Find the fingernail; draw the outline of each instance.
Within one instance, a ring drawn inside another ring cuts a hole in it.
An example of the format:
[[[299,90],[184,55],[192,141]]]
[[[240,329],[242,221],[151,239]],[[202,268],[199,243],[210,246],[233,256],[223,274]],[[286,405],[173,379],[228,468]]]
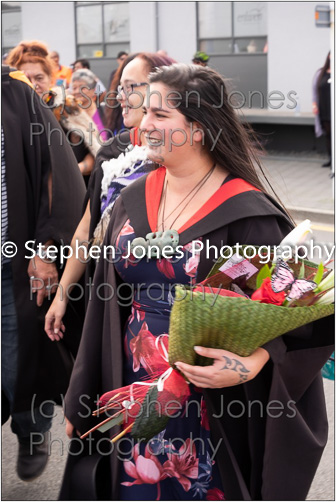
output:
[[[59,329],[55,328],[54,330],[54,334],[57,335],[59,331]]]
[[[194,346],[194,350],[197,351],[202,351],[202,348],[199,346]]]

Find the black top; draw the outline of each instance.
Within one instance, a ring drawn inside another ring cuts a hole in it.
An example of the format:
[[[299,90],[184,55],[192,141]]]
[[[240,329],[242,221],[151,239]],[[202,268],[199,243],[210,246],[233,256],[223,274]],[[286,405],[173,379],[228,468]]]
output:
[[[319,101],[318,108],[319,106],[319,113],[320,121],[331,121],[331,89],[330,85],[331,81],[331,74],[326,72],[322,75],[318,85]]]

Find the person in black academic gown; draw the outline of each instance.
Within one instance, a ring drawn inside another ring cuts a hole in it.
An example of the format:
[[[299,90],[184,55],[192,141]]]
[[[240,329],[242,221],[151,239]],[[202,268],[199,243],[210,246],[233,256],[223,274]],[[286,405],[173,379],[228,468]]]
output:
[[[146,83],[148,79],[148,74],[156,68],[165,65],[169,65],[174,62],[171,58],[160,56],[155,53],[139,53],[128,56],[121,68],[121,83],[124,89],[117,95],[123,115],[125,126],[130,129],[122,131],[100,148],[96,157],[94,168],[91,175],[84,203],[85,207],[84,213],[73,237],[72,245],[75,251],[76,242],[82,244],[92,241],[96,228],[102,217],[102,183],[104,176],[102,162],[120,158],[123,165],[122,173],[119,166],[119,178],[113,178],[111,182],[114,192],[113,198],[109,205],[110,207],[125,183],[129,184],[133,181],[130,168],[126,168],[125,162],[132,146],[141,146],[141,139],[137,132],[143,115],[141,106],[140,95],[144,101],[146,94]],[[67,261],[64,273],[60,283],[64,291],[68,290],[72,284],[78,282],[85,271],[85,284],[90,284],[95,268],[95,260],[91,260],[86,264],[85,258],[79,260],[75,252],[72,257]],[[47,333],[50,338],[58,340],[61,335],[59,331],[63,317],[67,307],[67,300],[66,295],[61,295],[61,287],[56,294],[53,302],[47,313],[45,327]],[[142,173],[147,172],[153,168],[153,166],[146,165],[146,169]],[[109,112],[116,112],[119,110],[110,108]],[[137,177],[141,172],[138,165]],[[111,172],[107,168],[107,173]]]
[[[254,167],[258,160],[250,139],[230,105],[222,77],[213,70],[193,65],[174,65],[160,69],[150,76],[150,101],[145,104],[141,128],[147,139],[149,158],[163,166],[125,188],[115,204],[104,244],[116,247],[121,238],[131,233],[144,238],[149,233],[173,228],[179,232],[179,245],[185,246],[192,241],[201,239],[210,246],[211,252],[204,246],[197,268],[196,281],[201,282],[212,268],[215,248],[234,244],[277,245],[294,226],[283,207],[266,193]],[[214,365],[206,367],[195,367],[182,363],[176,364],[189,380],[201,390],[205,399],[212,441],[218,448],[215,459],[220,474],[221,488],[215,494],[227,500],[304,500],[307,494],[327,439],[327,421],[320,370],[333,349],[331,324],[328,318],[282,336],[257,349],[251,356],[242,357],[220,349],[201,348],[197,351],[214,359]],[[97,396],[137,379],[136,371],[131,372],[128,359],[132,357],[123,341],[126,329],[136,316],[129,317],[132,308],[114,293],[125,281],[112,255],[100,261],[97,267],[81,343],[65,401],[65,413],[69,438],[77,431],[83,434],[97,423],[97,418],[90,416],[97,406]],[[135,464],[129,462],[125,467],[120,460],[120,440],[110,449],[111,478],[100,479],[99,486],[110,484],[112,498],[116,500],[125,493],[124,486],[136,485],[135,496],[142,500],[147,486],[154,482],[166,487],[177,480],[173,471],[160,482],[150,469],[152,457],[138,456]],[[85,458],[74,451],[69,456],[60,499],[78,499],[83,496]],[[104,438],[99,434],[83,441],[83,452],[92,455],[93,442],[96,446],[96,455]],[[243,384],[233,365],[223,370],[223,357],[235,359],[245,369]],[[124,269],[129,283],[140,283],[139,266],[132,264]],[[193,466],[198,465],[193,454],[189,454],[189,487],[195,480]],[[146,314],[134,303],[138,316]],[[126,467],[129,479],[120,486],[121,479],[125,479]],[[192,497],[185,487],[185,498]],[[206,492],[201,492],[201,498],[207,497]]]
[[[10,241],[18,250],[10,255],[2,251],[2,401],[3,423],[11,415],[12,419],[11,426],[19,441],[19,453],[17,471],[21,479],[30,480],[42,473],[48,458],[47,432],[50,428],[53,411],[51,401],[60,403],[67,387],[72,366],[70,350],[74,356],[78,347],[81,328],[81,317],[77,311],[82,303],[78,302],[69,311],[68,324],[70,339],[64,339],[68,346],[57,346],[44,336],[43,323],[45,308],[51,293],[55,289],[51,286],[58,283],[59,259],[52,261],[45,257],[46,246],[68,244],[81,215],[85,187],[72,150],[51,111],[44,106],[32,85],[22,72],[2,67],[2,241]],[[44,246],[38,250],[39,243]]]

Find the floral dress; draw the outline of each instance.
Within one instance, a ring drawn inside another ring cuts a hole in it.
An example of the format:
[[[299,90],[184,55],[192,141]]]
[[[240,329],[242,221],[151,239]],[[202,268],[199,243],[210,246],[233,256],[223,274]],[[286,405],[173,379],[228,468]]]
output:
[[[211,441],[208,419],[203,395],[200,389],[190,384],[190,395],[182,407],[172,414],[165,428],[147,443],[137,442],[129,435],[124,437],[118,444],[118,454],[121,461],[120,500],[224,500],[218,467],[214,459],[216,447]],[[132,312],[125,327],[124,350],[124,386],[143,380],[149,375],[162,373],[164,347],[167,347],[170,310],[174,294],[174,284],[194,284],[196,279],[199,255],[191,252],[191,245],[185,245],[183,249],[183,258],[162,259],[136,259],[133,255],[115,264],[117,272],[123,281],[133,288],[133,297]],[[129,220],[123,226],[115,245],[127,256],[129,244],[136,236]]]

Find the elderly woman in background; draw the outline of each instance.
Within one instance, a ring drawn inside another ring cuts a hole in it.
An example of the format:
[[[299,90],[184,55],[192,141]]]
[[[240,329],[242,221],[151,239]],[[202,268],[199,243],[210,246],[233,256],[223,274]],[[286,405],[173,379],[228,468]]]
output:
[[[95,94],[99,96],[99,102],[102,103],[106,94],[106,88],[101,80],[96,76],[96,83]],[[75,72],[82,69],[87,69],[91,70],[90,64],[88,60],[83,58],[80,58],[75,61],[72,65],[73,69],[73,72]]]
[[[50,107],[66,133],[68,141],[75,155],[80,170],[87,186],[97,153],[102,144],[102,139],[106,138],[105,131],[101,136],[100,142],[98,137],[99,129],[92,118],[91,113],[95,116],[97,109],[89,90],[89,98],[92,102],[90,107],[86,109],[85,105],[81,105],[81,101],[85,96],[87,89],[83,90],[78,101],[70,95],[66,96],[62,87],[51,87],[54,67],[49,55],[47,46],[43,42],[37,41],[23,41],[9,53],[7,60],[8,64],[24,72],[33,85],[36,92]],[[82,85],[87,87],[92,84],[92,78],[90,74],[87,82],[81,80]],[[98,124],[103,128],[101,120]]]
[[[101,139],[105,142],[108,138],[108,134],[104,126],[104,112],[102,107],[96,97],[95,90],[97,82],[97,78],[91,70],[85,68],[76,71],[73,73],[71,81],[71,90],[73,95],[80,103],[82,108],[86,111],[93,121]]]
[[[86,129],[86,133],[90,132],[90,137],[93,141],[97,139],[101,146],[108,138],[108,133],[104,126],[104,113],[102,105],[100,104],[95,92],[97,81],[96,77],[92,71],[88,69],[80,69],[73,73],[71,81],[71,92],[79,104],[80,109],[86,112],[86,114],[90,117],[91,121]],[[95,158],[89,151],[79,163],[79,166],[87,185],[89,176],[93,168]]]
[[[9,54],[5,63],[22,71],[32,83],[36,92],[42,99],[47,100],[53,77],[53,65],[48,53],[47,46],[42,42],[33,40],[35,41],[23,41],[9,53]]]

